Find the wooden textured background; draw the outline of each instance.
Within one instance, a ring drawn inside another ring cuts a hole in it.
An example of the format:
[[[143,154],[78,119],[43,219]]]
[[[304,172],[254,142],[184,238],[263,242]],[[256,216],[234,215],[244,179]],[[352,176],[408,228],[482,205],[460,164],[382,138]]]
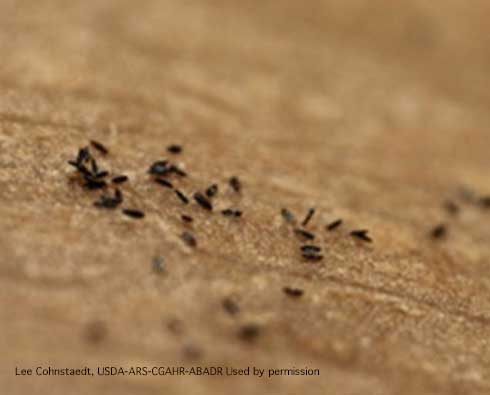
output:
[[[212,394],[223,393],[248,394],[490,394],[490,213],[462,199],[461,187],[489,195],[490,100],[489,1],[394,1],[386,0],[233,1],[217,0],[117,1],[2,1],[0,17],[0,382],[4,394]],[[321,377],[241,378],[199,377],[112,377],[74,378],[14,377],[14,367],[107,365],[202,365],[319,368]],[[123,188],[127,205],[144,209],[148,216],[140,222],[91,206],[99,193],[86,191],[69,180],[72,171],[66,163],[92,137],[105,143],[112,151],[102,162],[111,171],[128,173],[132,181]],[[188,193],[219,181],[218,209],[235,205],[244,210],[244,218],[235,221],[180,203],[172,193],[148,181],[147,165],[165,155],[169,143],[182,143],[185,151],[179,158],[191,176],[178,185]],[[311,205],[319,209],[310,226],[326,253],[323,263],[307,264],[300,260],[297,241],[278,213],[284,205],[301,217]],[[188,249],[177,236],[185,229],[178,216],[184,212],[194,216],[198,249]],[[252,322],[264,329],[254,343],[236,337],[240,326]],[[369,228],[375,242],[368,246],[350,239],[347,232],[358,227]],[[225,179],[237,174],[244,183],[242,198],[226,189]],[[449,230],[446,240],[434,241],[427,236],[432,226],[446,222]],[[229,296],[242,307],[238,316],[228,316],[220,304]],[[153,274],[150,263],[156,254],[166,257],[166,274]],[[303,287],[306,295],[294,301],[280,290],[286,285]],[[337,232],[327,233],[323,225],[341,216],[346,221]],[[441,206],[449,198],[463,209],[453,218]],[[176,334],[167,327],[177,321],[181,329]]]

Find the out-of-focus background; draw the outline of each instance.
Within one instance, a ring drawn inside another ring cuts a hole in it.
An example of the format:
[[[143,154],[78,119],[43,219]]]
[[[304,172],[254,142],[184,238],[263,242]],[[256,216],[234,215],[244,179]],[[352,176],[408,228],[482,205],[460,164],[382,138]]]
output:
[[[490,193],[490,102],[489,1],[391,1],[387,0],[273,1],[176,0],[160,1],[5,1],[0,2],[0,173],[0,385],[4,393],[95,394],[206,394],[229,393],[297,394],[488,394],[490,390],[490,241],[489,212],[482,199]],[[15,377],[15,368],[106,366],[219,366],[275,368],[307,367],[321,369],[320,377],[54,377]],[[104,142],[111,151],[100,163],[112,172],[129,174],[130,182],[122,187],[126,206],[144,209],[147,215],[143,221],[130,221],[116,211],[94,209],[98,191],[86,191],[75,182],[67,162],[92,138]],[[152,183],[146,173],[149,163],[168,155],[165,149],[171,143],[183,144],[184,151],[176,160],[184,165],[190,177],[176,182],[188,194],[218,181],[217,210],[233,206],[242,209],[245,216],[237,221],[181,204],[172,193]],[[310,206],[318,209],[309,227],[324,250],[324,260],[316,264],[305,263],[298,252],[299,242],[279,215],[284,206],[301,218]],[[350,230],[366,227],[375,241],[371,246],[351,239]],[[198,239],[198,249],[187,248],[178,236],[187,228]],[[243,181],[243,193],[237,197],[225,183],[234,174]],[[296,300],[282,293],[283,286],[301,287],[305,294]],[[239,335],[246,325],[257,325],[259,336],[248,340]],[[151,262],[155,256],[165,257],[165,273],[155,273]],[[434,240],[430,232],[438,224],[446,225],[447,236]],[[224,299],[232,299],[241,309],[236,315],[222,308]],[[340,217],[345,221],[335,232],[327,232],[323,226]],[[194,216],[193,225],[182,225],[182,213]]]

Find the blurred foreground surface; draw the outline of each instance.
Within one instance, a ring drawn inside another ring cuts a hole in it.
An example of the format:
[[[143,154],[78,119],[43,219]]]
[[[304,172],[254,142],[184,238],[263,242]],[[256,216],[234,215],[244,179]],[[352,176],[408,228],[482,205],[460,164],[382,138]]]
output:
[[[2,1],[0,44],[0,297],[1,386],[7,394],[45,393],[54,394],[202,394],[233,393],[384,394],[488,394],[490,390],[490,214],[462,200],[461,187],[489,195],[490,55],[487,49],[489,2],[473,1],[470,6],[458,1],[413,2],[369,1],[261,1],[43,1]],[[108,377],[78,378],[14,377],[14,367],[159,366],[184,365],[278,368],[320,368],[321,377],[240,378],[200,377]],[[104,142],[112,152],[102,161],[108,169],[130,175],[130,183],[122,187],[128,206],[144,209],[148,216],[142,221],[127,220],[118,212],[98,210],[91,205],[98,195],[70,183],[69,159],[92,138]],[[180,203],[172,193],[148,181],[147,165],[165,155],[165,147],[173,142],[185,145],[181,160],[191,176],[178,184],[187,194],[219,181],[221,190],[216,200],[219,209],[235,205],[245,212],[239,222]],[[325,261],[311,265],[300,260],[298,242],[278,215],[285,206],[301,218],[311,205],[319,209],[309,228],[317,233],[317,243],[324,248]],[[183,212],[196,218],[190,228],[199,241],[196,251],[184,246],[178,236],[186,228],[179,219]],[[236,335],[242,324],[255,323],[264,329],[254,342],[245,342]],[[366,246],[347,237],[353,228],[369,228],[375,244]],[[446,240],[434,241],[427,236],[434,225],[445,221],[450,229]],[[241,199],[230,192],[224,181],[237,174],[244,183]],[[282,293],[282,286],[300,286],[306,293],[296,301]],[[222,307],[223,298],[233,298],[240,307],[240,313],[231,317]],[[151,261],[156,254],[165,257],[166,273],[152,273]],[[447,198],[456,201],[462,211],[453,218],[441,207]],[[323,225],[340,217],[346,221],[337,232],[327,233]]]

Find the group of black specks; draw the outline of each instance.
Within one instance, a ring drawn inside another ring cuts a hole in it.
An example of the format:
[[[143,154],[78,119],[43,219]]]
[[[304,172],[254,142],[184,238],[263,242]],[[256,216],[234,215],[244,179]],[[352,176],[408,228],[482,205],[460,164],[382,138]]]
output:
[[[100,169],[98,163],[89,146],[80,148],[75,159],[67,161],[71,166],[75,167],[81,178],[83,187],[92,190],[101,189],[102,193],[98,200],[93,203],[96,208],[115,209],[124,202],[122,190],[117,186],[128,181],[129,177],[125,175],[116,175],[108,182],[109,171]],[[187,177],[187,173],[169,160],[165,159],[156,161],[150,165],[148,172],[155,183],[167,188],[174,190],[176,196],[185,205],[190,204],[190,198],[182,191],[176,188],[169,178],[172,174],[178,177]],[[213,184],[206,189],[205,193],[196,192],[191,196],[199,206],[208,211],[213,211],[212,198],[218,194],[218,184]],[[145,218],[145,214],[142,210],[134,208],[122,208],[122,214],[135,219]],[[89,144],[99,153],[104,156],[109,154],[108,148],[103,144],[92,139]],[[242,217],[242,211],[234,208],[222,209],[222,215],[230,217]],[[241,181],[234,176],[229,179],[230,187],[238,194],[241,190]],[[188,232],[182,233],[182,238],[188,245],[193,247],[197,245],[195,237]],[[167,151],[172,154],[180,154],[183,150],[180,145],[174,144],[167,147]],[[188,223],[193,222],[193,217],[182,213],[182,220]]]
[[[307,212],[305,217],[298,228],[296,225],[297,221],[294,215],[290,210],[283,208],[281,211],[281,215],[286,222],[294,226],[293,230],[295,235],[304,243],[307,243],[300,246],[300,251],[303,259],[312,262],[323,261],[322,248],[319,246],[312,244],[316,237],[314,233],[305,229],[313,217],[316,211],[315,208],[310,208]],[[349,235],[363,242],[371,243],[373,241],[368,234],[368,230],[362,229],[357,230],[352,230]],[[325,228],[328,232],[334,231],[342,225],[343,221],[342,219],[338,219],[326,225]],[[291,295],[291,293],[285,290],[286,294]]]
[[[483,210],[490,210],[490,196],[479,196],[474,192],[465,187],[460,189],[459,194],[459,200],[461,200],[460,205],[453,200],[447,200],[443,202],[443,208],[450,217],[454,219],[459,216],[463,208],[463,204],[472,207]],[[443,240],[448,236],[450,227],[448,220],[443,222],[439,223],[432,228],[429,233],[430,237],[435,240]]]
[[[128,177],[124,175],[114,176],[110,182],[106,181],[110,173],[106,170],[100,169],[96,159],[91,153],[88,146],[80,149],[76,158],[67,162],[76,169],[80,176],[84,187],[91,190],[98,189],[102,189],[104,192],[97,201],[94,202],[94,206],[101,208],[114,209],[123,203],[123,195],[121,191],[117,186],[127,181]],[[91,145],[99,152],[103,155],[107,155],[109,151],[104,145],[96,141],[91,141]],[[128,215],[141,215],[143,214],[132,209],[123,209],[123,212]],[[111,183],[113,187],[113,195],[109,194],[109,186]]]
[[[109,149],[103,144],[97,141],[91,140],[90,145],[79,149],[76,158],[67,162],[75,168],[82,186],[90,190],[100,190],[101,194],[94,204],[96,208],[113,210],[124,205],[124,196],[120,186],[129,181],[129,177],[123,174],[111,175],[109,171],[101,169],[97,160],[90,148],[94,149],[98,155],[109,156]],[[190,204],[192,199],[200,207],[207,212],[213,212],[214,206],[213,201],[219,193],[219,184],[213,183],[202,192],[198,191],[189,196],[184,192],[176,187],[176,183],[173,177],[181,178],[188,176],[187,172],[170,160],[162,159],[154,162],[149,166],[148,173],[152,182],[174,191],[176,198],[185,206]],[[299,253],[306,262],[317,262],[323,260],[322,248],[313,243],[317,235],[306,229],[317,211],[313,208],[308,209],[305,217],[298,227],[296,218],[290,210],[283,208],[281,214],[285,222],[291,225],[293,232],[302,243]],[[238,334],[243,340],[253,340],[260,334],[260,327],[255,324],[248,324],[241,327]],[[132,207],[122,207],[120,212],[131,219],[141,219],[145,217],[144,210]],[[232,316],[240,313],[240,306],[230,298],[223,300],[223,309]],[[188,247],[195,248],[198,244],[197,237],[186,229],[180,236],[182,240]],[[372,242],[367,230],[360,229],[350,231],[350,236],[362,242]],[[155,257],[152,262],[153,271],[158,274],[165,273],[166,269],[164,257]],[[299,298],[304,294],[304,290],[296,287],[285,286],[282,290],[288,297]],[[234,176],[228,179],[229,187],[237,194],[241,194],[243,189],[242,183],[238,177]],[[242,210],[231,207],[220,211],[223,216],[239,219],[243,216]],[[325,226],[325,230],[329,232],[336,231],[343,223],[343,219],[338,219]],[[183,153],[183,147],[175,143],[167,147],[168,154],[177,155]],[[183,212],[180,217],[184,223],[189,224],[193,222],[194,218]]]

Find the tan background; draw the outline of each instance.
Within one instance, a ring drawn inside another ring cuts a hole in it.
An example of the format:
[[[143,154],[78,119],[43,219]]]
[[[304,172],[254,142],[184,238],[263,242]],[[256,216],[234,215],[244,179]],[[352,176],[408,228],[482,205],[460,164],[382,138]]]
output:
[[[297,1],[6,1],[0,2],[0,308],[1,384],[4,394],[211,394],[222,393],[249,394],[490,394],[490,240],[489,213],[465,203],[459,217],[450,219],[441,206],[445,199],[459,200],[461,186],[481,194],[490,193],[489,1],[411,1],[369,0]],[[15,378],[14,366],[178,365],[182,364],[320,368],[321,377],[284,377],[275,379],[171,377]],[[132,182],[124,187],[127,205],[144,209],[148,216],[142,221],[131,221],[114,212],[96,210],[91,205],[99,193],[85,191],[69,181],[72,170],[65,164],[91,137],[105,142],[112,152],[103,162],[108,169],[129,174]],[[209,215],[193,205],[185,210],[171,193],[151,183],[145,173],[149,163],[165,155],[165,146],[175,142],[184,144],[183,161],[191,176],[178,185],[188,193],[217,181],[222,187],[217,207],[238,206],[244,210],[244,218],[236,223],[217,214]],[[300,217],[312,205],[319,210],[311,225],[326,253],[321,264],[303,264],[297,251],[299,243],[280,219],[279,210],[286,205]],[[184,211],[197,219],[192,227],[200,245],[194,252],[177,238],[184,228],[178,217]],[[241,324],[258,322],[265,330],[253,345],[241,341],[236,334]],[[348,237],[349,229],[367,227],[376,241],[371,247],[356,243]],[[225,188],[224,180],[235,173],[244,180],[243,198],[238,198]],[[431,241],[426,234],[438,222],[450,223],[447,241]],[[241,314],[231,318],[220,306],[224,297],[233,297],[241,307]],[[159,253],[166,258],[167,273],[161,277],[151,272],[151,259]],[[306,293],[300,300],[291,300],[280,291],[284,285],[302,286]],[[97,344],[90,341],[94,322],[102,322],[108,332]],[[341,216],[346,222],[334,235],[324,231],[323,225]],[[174,335],[167,325],[178,319],[183,332]],[[201,354],[190,361],[189,350]]]

